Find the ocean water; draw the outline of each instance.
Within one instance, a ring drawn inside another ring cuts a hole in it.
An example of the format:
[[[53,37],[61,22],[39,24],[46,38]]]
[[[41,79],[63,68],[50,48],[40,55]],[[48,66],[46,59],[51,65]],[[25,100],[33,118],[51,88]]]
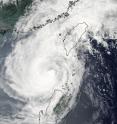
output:
[[[74,124],[117,124],[117,48],[117,4],[116,0],[74,0],[76,1],[60,0],[56,1],[52,0],[11,0],[13,1],[5,0],[1,0],[0,3],[0,124]]]

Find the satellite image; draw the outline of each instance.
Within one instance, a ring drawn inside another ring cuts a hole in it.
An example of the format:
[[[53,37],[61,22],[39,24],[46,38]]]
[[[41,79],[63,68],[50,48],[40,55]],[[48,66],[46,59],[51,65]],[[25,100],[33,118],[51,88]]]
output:
[[[117,0],[0,0],[0,124],[117,124]]]

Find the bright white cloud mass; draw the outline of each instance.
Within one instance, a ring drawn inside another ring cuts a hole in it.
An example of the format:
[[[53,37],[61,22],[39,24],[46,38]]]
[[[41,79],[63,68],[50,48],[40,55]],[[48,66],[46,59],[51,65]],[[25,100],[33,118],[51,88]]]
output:
[[[40,124],[56,124],[56,122],[60,122],[63,117],[70,111],[75,104],[75,100],[78,93],[79,89],[85,69],[84,65],[85,63],[84,61],[77,58],[77,52],[82,46],[84,50],[88,50],[91,52],[92,49],[89,42],[84,42],[87,38],[89,31],[93,33],[93,37],[107,47],[103,39],[107,37],[117,38],[117,24],[116,26],[117,18],[117,6],[116,1],[112,0],[78,0],[70,2],[67,0],[46,0],[42,1],[38,0],[34,0],[30,9],[30,10],[25,12],[24,16],[21,16],[15,26],[13,34],[14,37],[17,37],[16,42],[13,46],[12,51],[5,59],[5,62],[3,66],[3,75],[4,79],[1,78],[1,82],[0,84],[3,89],[9,96],[17,99],[24,100],[28,101],[28,103],[16,116],[21,117],[25,117],[25,119],[20,121],[16,119],[12,120],[4,119],[2,124],[12,123],[13,124],[20,124],[27,123],[30,119],[30,124],[38,124],[40,120]],[[62,100],[64,107],[57,106]],[[109,35],[105,37],[105,31]],[[24,35],[29,34],[28,37]]]

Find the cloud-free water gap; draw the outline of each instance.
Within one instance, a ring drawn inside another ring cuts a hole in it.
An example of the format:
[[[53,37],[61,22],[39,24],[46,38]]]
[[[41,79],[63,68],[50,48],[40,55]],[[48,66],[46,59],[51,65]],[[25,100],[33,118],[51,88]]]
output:
[[[23,34],[23,38],[15,39],[16,42],[12,48],[12,51],[5,57],[3,67],[3,72],[1,78],[1,86],[6,93],[11,97],[14,97],[15,99],[27,101],[27,104],[23,107],[21,111],[16,114],[16,117],[21,118],[25,118],[22,120],[18,120],[15,118],[13,122],[23,123],[38,123],[39,119],[39,112],[40,114],[40,123],[43,124],[47,123],[47,121],[54,124],[57,122],[56,121],[60,122],[72,108],[75,104],[75,100],[79,90],[82,81],[82,77],[85,71],[85,60],[77,58],[78,50],[82,52],[88,50],[92,53],[92,47],[88,41],[86,43],[88,31],[93,31],[93,37],[97,39],[100,43],[104,45],[104,41],[100,34],[102,23],[104,19],[107,9],[110,9],[108,3],[106,3],[107,7],[103,9],[105,10],[98,8],[100,6],[102,8],[106,5],[100,1],[96,2],[99,6],[95,5],[93,1],[89,2],[89,0],[82,2],[77,1],[73,7],[72,6],[69,12],[69,16],[65,17],[66,18],[57,19],[51,23],[48,23],[41,28],[37,28],[33,31],[29,33],[32,33],[26,37]],[[66,12],[68,5],[69,1],[64,0],[62,4],[58,1],[54,4],[52,4],[48,1],[43,1],[42,3],[39,1],[34,1],[30,10],[27,14],[19,18],[16,24],[14,29],[13,36],[17,37],[17,32],[15,35],[15,31],[19,31],[18,37],[22,37],[22,32],[28,32],[32,27],[34,28],[40,24],[44,24],[48,18],[53,19],[61,13]],[[64,33],[67,34],[68,29],[71,29],[75,26],[83,23],[84,21],[88,26],[86,31],[78,28],[75,31],[78,39],[74,37],[74,33],[70,35],[67,39],[66,46],[64,46],[63,41],[64,37]],[[65,47],[68,45],[69,41],[74,39],[77,41],[72,41],[78,44],[73,47],[70,43],[70,49],[73,48],[66,57]],[[107,29],[105,24],[103,32],[106,29],[110,30],[109,27]],[[91,6],[86,11],[86,5]],[[92,11],[96,7],[97,7],[97,11],[96,12]],[[62,5],[60,10],[58,5]],[[111,2],[110,5],[114,6]],[[65,100],[69,102],[67,104]],[[12,123],[12,120],[8,120]],[[101,13],[102,16],[98,15]],[[60,108],[61,111],[57,110]],[[94,12],[94,14],[90,13]],[[78,35],[82,35],[81,37]],[[80,37],[80,41],[78,40]]]

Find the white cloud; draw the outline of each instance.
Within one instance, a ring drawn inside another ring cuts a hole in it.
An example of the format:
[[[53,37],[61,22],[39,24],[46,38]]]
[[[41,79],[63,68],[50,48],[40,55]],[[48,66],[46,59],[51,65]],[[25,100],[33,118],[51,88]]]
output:
[[[22,38],[18,41],[13,49],[12,53],[9,54],[5,61],[5,75],[9,82],[5,82],[3,85],[4,90],[13,98],[13,92],[14,90],[16,92],[16,96],[19,100],[22,96],[30,101],[28,105],[23,109],[22,114],[26,119],[25,121],[37,121],[39,112],[41,109],[45,112],[47,111],[43,108],[49,108],[48,111],[49,117],[43,114],[43,118],[41,118],[42,124],[45,124],[45,121],[52,119],[54,124],[57,117],[55,113],[52,111],[60,99],[62,95],[67,93],[68,95],[73,94],[73,96],[70,101],[68,108],[65,108],[63,113],[60,116],[60,118],[64,117],[68,113],[69,109],[73,106],[75,102],[75,98],[78,92],[79,87],[82,80],[82,76],[85,70],[84,66],[84,62],[82,60],[78,60],[76,56],[77,54],[74,48],[71,52],[69,56],[66,56],[64,47],[63,42],[64,34],[68,33],[67,31],[76,25],[85,21],[88,25],[88,29],[94,33],[94,37],[98,40],[103,43],[102,39],[102,35],[99,34],[108,31],[110,36],[116,28],[116,22],[117,16],[115,11],[117,6],[114,1],[106,0],[83,0],[76,3],[69,11],[70,16],[66,18],[62,18],[56,21],[51,24],[47,24],[40,29],[38,29],[31,34],[31,36]],[[34,1],[31,9],[25,16],[21,17],[15,26],[19,32],[19,37],[21,36],[20,32],[28,32],[32,28],[41,24],[45,24],[47,19],[54,19],[59,14],[66,12],[68,4],[68,0],[60,0],[53,3],[46,1],[42,2],[38,1]],[[90,47],[79,41],[77,48],[83,45],[85,49]],[[58,97],[55,95],[50,101],[50,98],[53,94],[55,89],[60,90],[60,92],[57,91]],[[11,87],[12,91],[10,92],[8,87],[5,87],[5,83]],[[75,76],[72,76],[74,70]],[[50,104],[52,99],[53,104]],[[25,116],[26,111],[28,115]],[[40,99],[39,102],[36,98]],[[84,34],[83,38],[86,38]],[[75,34],[73,33],[71,37]],[[68,91],[67,89],[71,89]],[[43,102],[41,101],[46,100]],[[61,36],[58,35],[61,34]]]

